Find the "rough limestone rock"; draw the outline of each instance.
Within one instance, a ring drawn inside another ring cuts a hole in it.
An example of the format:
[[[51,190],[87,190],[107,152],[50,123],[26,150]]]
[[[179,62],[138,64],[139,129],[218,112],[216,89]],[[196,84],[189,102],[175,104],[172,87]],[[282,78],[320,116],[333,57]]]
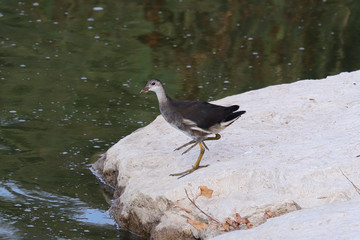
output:
[[[356,240],[360,239],[360,207],[360,196],[357,199],[341,202],[327,204],[309,209],[305,209],[287,214],[280,217],[270,219],[264,224],[255,228],[245,231],[235,231],[220,235],[214,238],[213,240],[252,240],[259,239],[263,240],[284,239],[297,239],[302,240],[306,239],[331,240]]]
[[[190,140],[185,135],[167,124],[160,115],[152,123],[122,139],[108,150],[92,167],[99,176],[116,190],[110,211],[121,227],[153,239],[207,239],[217,236],[217,239],[302,239],[306,237],[316,239],[349,239],[353,236],[359,236],[359,194],[343,173],[360,188],[360,71],[344,73],[321,80],[306,80],[293,83],[273,86],[225,98],[214,103],[225,105],[237,104],[248,112],[221,133],[221,140],[206,142],[210,150],[205,152],[202,163],[210,165],[180,179],[168,175],[191,168],[199,153],[199,149],[195,148],[185,155],[173,150]],[[201,196],[199,186],[205,186],[213,191],[211,197]],[[236,212],[242,217],[240,226],[234,224]],[[344,238],[341,232],[346,232],[348,238]],[[224,230],[235,230],[239,230],[228,233]]]

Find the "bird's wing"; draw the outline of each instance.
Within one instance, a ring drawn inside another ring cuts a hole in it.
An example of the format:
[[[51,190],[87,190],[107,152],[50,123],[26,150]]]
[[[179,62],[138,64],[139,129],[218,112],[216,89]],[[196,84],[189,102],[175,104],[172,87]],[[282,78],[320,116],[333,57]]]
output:
[[[189,124],[191,123],[198,128],[197,130],[201,129],[202,131],[207,132],[206,130],[210,128],[210,127],[223,121],[226,116],[239,108],[234,106],[232,107],[227,107],[211,104],[207,102],[193,101],[181,101],[173,100],[173,106],[182,116]]]

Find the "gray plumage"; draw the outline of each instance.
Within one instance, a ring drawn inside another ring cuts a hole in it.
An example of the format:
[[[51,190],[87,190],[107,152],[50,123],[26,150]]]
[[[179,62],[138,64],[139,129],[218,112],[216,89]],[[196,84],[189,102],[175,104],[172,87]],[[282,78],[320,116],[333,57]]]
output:
[[[183,177],[202,167],[207,167],[208,165],[200,166],[200,162],[205,151],[205,148],[208,149],[204,141],[220,139],[222,137],[218,133],[238,119],[246,111],[237,111],[239,108],[238,104],[227,107],[213,104],[207,102],[187,100],[184,101],[171,99],[166,93],[162,83],[157,79],[151,79],[141,91],[142,92],[152,91],[156,93],[159,103],[160,112],[166,121],[192,138],[193,140],[175,149],[178,150],[191,144],[193,144],[183,154],[189,151],[198,144],[200,148],[200,155],[192,168],[183,172],[170,175],[173,176],[180,176],[179,178]],[[207,136],[215,133],[215,137],[209,137]]]
[[[166,121],[176,128],[180,130],[198,142],[201,142],[207,135],[218,133],[228,126],[240,117],[246,111],[235,111],[239,109],[239,105],[233,105],[228,107],[212,104],[207,102],[188,100],[175,100],[170,98],[166,93],[162,83],[156,79],[150,79],[142,91],[152,91],[156,93],[159,103],[160,112]]]

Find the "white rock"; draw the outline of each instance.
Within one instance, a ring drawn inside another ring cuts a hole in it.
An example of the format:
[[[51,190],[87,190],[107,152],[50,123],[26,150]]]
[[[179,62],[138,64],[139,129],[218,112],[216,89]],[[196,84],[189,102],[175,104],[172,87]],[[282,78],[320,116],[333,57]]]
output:
[[[212,239],[214,240],[250,240],[259,239],[263,240],[290,239],[297,239],[302,240],[306,239],[319,240],[356,240],[360,239],[360,224],[359,220],[360,212],[360,197],[357,199],[351,200],[344,202],[340,202],[328,204],[310,209],[305,209],[287,214],[280,217],[270,219],[264,224],[252,229],[243,231],[240,230],[227,233],[218,236]]]
[[[349,201],[345,204],[358,206],[358,202],[349,200],[360,197],[349,182],[342,174],[340,169],[355,183],[360,183],[360,137],[360,71],[344,73],[321,80],[308,80],[269,87],[225,98],[215,102],[223,105],[240,104],[240,109],[248,112],[222,132],[220,140],[206,142],[211,151],[206,151],[201,164],[211,164],[206,168],[202,168],[183,178],[179,179],[168,175],[189,169],[194,164],[199,153],[199,148],[183,155],[172,150],[190,140],[184,134],[174,129],[160,116],[147,126],[122,139],[107,151],[105,158],[94,165],[100,175],[110,178],[117,175],[117,187],[121,195],[113,204],[111,212],[124,228],[149,236],[163,237],[160,232],[168,227],[201,238],[208,238],[220,234],[219,227],[209,227],[204,230],[197,230],[187,223],[187,219],[207,221],[207,217],[194,207],[186,197],[184,189],[192,196],[198,195],[198,186],[204,185],[214,191],[212,198],[198,197],[195,202],[203,211],[222,222],[226,218],[238,213],[242,216],[248,216],[251,223],[256,226],[266,221],[261,216],[266,209],[273,208],[281,209],[284,204],[292,203],[306,209],[271,219],[272,225],[284,218],[291,230],[291,216],[305,214],[318,213],[323,205],[325,210],[330,203]],[[234,232],[229,234],[248,234],[269,225],[269,222],[251,230]],[[289,236],[289,230],[284,229],[284,235],[278,232],[283,230],[269,227],[279,236]],[[319,234],[326,231],[326,223],[318,226]],[[336,215],[336,221],[347,221],[347,216]],[[188,214],[176,206],[191,210],[193,215]],[[311,224],[304,223],[303,229],[312,228]],[[290,207],[286,212],[296,210]],[[139,225],[131,225],[136,220]]]

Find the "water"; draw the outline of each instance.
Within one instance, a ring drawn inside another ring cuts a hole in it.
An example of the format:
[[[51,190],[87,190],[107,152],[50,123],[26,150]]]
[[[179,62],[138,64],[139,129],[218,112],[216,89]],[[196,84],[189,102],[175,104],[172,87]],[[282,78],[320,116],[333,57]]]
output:
[[[126,135],[150,122],[158,115],[157,100],[153,94],[138,95],[149,78],[157,77],[165,82],[169,95],[179,99],[193,99],[212,100],[275,84],[286,83],[308,78],[321,78],[342,72],[360,69],[360,19],[355,15],[359,12],[360,3],[353,1],[280,1],[207,1],[187,0],[159,2],[123,1],[18,1],[2,0],[0,8],[0,198],[0,239],[138,239],[137,237],[119,229],[107,213],[111,198],[99,185],[98,181],[89,170],[90,164],[96,160],[97,156]]]

